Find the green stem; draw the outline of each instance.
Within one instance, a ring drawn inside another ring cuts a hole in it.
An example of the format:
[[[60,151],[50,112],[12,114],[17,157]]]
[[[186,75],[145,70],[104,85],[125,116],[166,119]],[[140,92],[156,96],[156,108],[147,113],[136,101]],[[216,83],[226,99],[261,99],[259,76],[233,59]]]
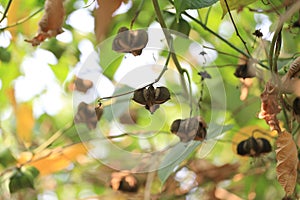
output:
[[[27,21],[43,10],[45,8],[40,8],[40,9],[30,15],[29,16],[18,21],[14,24],[6,26],[7,27],[0,28],[0,31],[2,31],[8,28],[11,28],[19,25]]]
[[[214,30],[209,29],[206,25],[197,19],[185,12],[182,13],[194,21],[198,24],[204,29],[213,35],[218,38],[233,49],[243,55],[247,57],[248,58],[252,57],[248,54],[244,52],[235,46],[226,39],[221,36],[213,31]],[[264,68],[269,69],[268,66],[267,66],[262,63],[258,61],[257,61],[259,65],[263,67]]]
[[[140,13],[145,2],[145,0],[142,0],[141,3],[140,3],[138,8],[133,19],[132,20],[130,25],[130,29],[132,29],[133,25]]]
[[[184,92],[187,97],[188,95],[188,91],[187,87],[185,83],[184,76],[183,77],[184,70],[181,66],[177,58],[174,48],[173,43],[173,39],[166,25],[161,12],[159,5],[157,0],[152,0],[155,11],[159,24],[160,24],[163,31],[168,44],[172,59],[177,69],[180,74],[180,80],[183,87]]]

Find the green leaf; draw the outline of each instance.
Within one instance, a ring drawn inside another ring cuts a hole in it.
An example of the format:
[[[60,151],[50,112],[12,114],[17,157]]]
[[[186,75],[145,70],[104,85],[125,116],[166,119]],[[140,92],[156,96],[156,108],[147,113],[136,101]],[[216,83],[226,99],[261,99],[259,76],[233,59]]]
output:
[[[258,0],[227,0],[227,3],[230,11],[231,10],[240,9],[257,1]],[[225,16],[228,11],[225,1],[226,0],[220,0],[220,3],[223,11],[222,18]]]
[[[163,184],[174,171],[174,169],[192,153],[202,142],[196,141],[192,141],[189,143],[179,143],[169,152],[161,163],[160,168],[158,172],[158,175],[162,183]],[[233,125],[227,125],[223,126],[216,124],[212,124],[212,122],[209,126],[207,135],[207,139],[211,139],[216,137],[222,133],[227,131],[231,129]]]
[[[4,167],[7,167],[8,166],[16,161],[10,150],[11,149],[5,148],[3,149],[1,149],[0,152],[0,162],[1,160],[0,164]]]
[[[178,21],[179,19],[179,17],[182,12],[188,9],[198,9],[211,6],[212,5],[218,1],[219,0],[174,0],[174,5],[176,9],[176,16]]]
[[[190,154],[202,143],[197,141],[193,141],[188,144],[186,143],[179,143],[169,152],[161,163],[160,167],[163,167],[158,170],[158,175],[163,185],[165,182],[172,173],[177,165],[178,165],[190,155]]]
[[[11,59],[11,53],[6,49],[2,47],[0,47],[0,60],[3,62],[8,63]]]
[[[179,21],[178,23],[175,19],[173,22],[170,27],[170,29],[175,30],[179,32],[183,33],[183,34],[188,36],[191,28],[190,24],[186,21],[180,17],[179,20]]]

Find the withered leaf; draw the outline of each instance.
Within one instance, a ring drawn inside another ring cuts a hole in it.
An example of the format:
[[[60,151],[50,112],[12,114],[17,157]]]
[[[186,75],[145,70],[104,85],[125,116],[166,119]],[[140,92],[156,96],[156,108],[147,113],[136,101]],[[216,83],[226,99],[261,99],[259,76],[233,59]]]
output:
[[[146,31],[144,30],[129,30],[129,29],[125,27],[121,27],[119,30],[117,35],[113,42],[112,49],[117,52],[126,53],[131,53],[135,56],[139,55],[142,53],[142,49],[147,45],[148,41],[148,35]]]
[[[261,105],[261,110],[258,116],[261,119],[265,119],[266,123],[269,125],[271,130],[276,130],[277,132],[281,132],[280,125],[279,127],[279,122],[276,116],[281,110],[278,100],[278,90],[271,82],[267,82],[264,90],[260,97],[262,102]]]
[[[291,134],[285,131],[281,133],[280,133],[277,139],[276,144],[277,148],[275,152],[276,152],[277,165],[276,168],[277,175],[277,179],[280,184],[284,189],[286,193],[286,196],[292,195],[294,191],[296,183],[297,177],[298,155],[298,153],[296,145]]]
[[[175,134],[179,137],[181,142],[188,142],[192,140],[202,141],[205,139],[206,135],[206,130],[207,126],[203,118],[199,116],[196,116],[196,117],[184,119],[178,119],[174,121],[172,123],[170,131],[174,134]]]
[[[95,110],[95,108],[91,105],[84,103],[86,102],[82,102],[78,105],[78,109],[74,119],[75,124],[76,123],[85,123],[90,130],[95,129],[97,124],[98,120]]]
[[[154,88],[151,84],[148,88],[144,88],[136,90],[134,93],[133,100],[138,103],[146,106],[144,107],[151,112],[152,115],[159,107],[159,103],[160,104],[164,103],[170,99],[170,95],[169,90],[165,87],[160,87]]]
[[[54,37],[59,34],[63,32],[62,27],[64,21],[64,17],[65,13],[63,5],[63,0],[46,0],[45,5],[45,12],[40,22],[39,21],[39,26],[38,35],[33,38],[34,39],[24,41],[28,42],[32,44],[32,46],[36,46],[38,45],[46,39],[49,38]]]

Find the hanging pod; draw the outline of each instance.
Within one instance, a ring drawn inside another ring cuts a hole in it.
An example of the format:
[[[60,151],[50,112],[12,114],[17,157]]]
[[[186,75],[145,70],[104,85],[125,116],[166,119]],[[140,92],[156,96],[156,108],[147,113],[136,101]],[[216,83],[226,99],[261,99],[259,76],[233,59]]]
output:
[[[146,31],[144,30],[129,30],[129,29],[125,27],[121,27],[119,30],[117,35],[113,41],[112,48],[114,51],[122,53],[131,53],[135,56],[140,55],[147,44],[148,42],[148,35]]]
[[[148,88],[144,88],[136,90],[134,93],[133,100],[138,103],[146,106],[144,107],[151,112],[152,115],[159,107],[159,104],[161,104],[169,100],[170,98],[170,94],[169,90],[165,87],[160,87],[154,88],[151,84]]]

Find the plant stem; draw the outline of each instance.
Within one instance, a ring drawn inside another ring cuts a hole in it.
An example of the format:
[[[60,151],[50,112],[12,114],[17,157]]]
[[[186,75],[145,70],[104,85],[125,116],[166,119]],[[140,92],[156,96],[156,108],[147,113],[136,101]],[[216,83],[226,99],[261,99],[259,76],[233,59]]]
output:
[[[130,29],[132,29],[133,25],[140,13],[145,2],[145,0],[142,0],[141,3],[140,3],[138,8],[133,19],[132,20],[130,25]]]
[[[14,27],[23,23],[27,21],[43,10],[45,8],[40,8],[40,9],[36,11],[27,17],[22,19],[18,21],[14,24],[10,25],[5,26],[7,27],[0,28],[0,31],[2,31],[6,29]]]
[[[170,53],[176,67],[180,75],[180,80],[184,90],[185,96],[188,96],[188,91],[184,78],[183,73],[184,75],[184,70],[181,66],[177,58],[174,48],[173,43],[173,39],[169,31],[168,32],[168,28],[166,25],[161,12],[159,5],[157,0],[152,0],[152,1],[158,21],[162,29],[168,44]]]
[[[227,40],[218,34],[214,32],[214,31],[210,29],[203,23],[192,16],[185,12],[182,13],[194,21],[207,31],[221,40],[233,49],[243,55],[247,57],[248,58],[252,57],[248,54],[244,52],[235,46]],[[257,62],[258,64],[264,68],[269,69],[268,66],[267,66],[262,63],[258,61]]]
[[[74,120],[72,120],[72,122],[67,123],[64,128],[59,130],[54,134],[45,142],[38,147],[32,152],[35,154],[36,154],[42,151],[52,144],[52,143],[60,137],[68,130],[74,126]]]
[[[13,0],[9,0],[9,1],[4,12],[3,11],[3,15],[1,19],[0,20],[0,24],[4,19],[8,16],[6,16],[11,5],[12,1]]]
[[[244,40],[239,33],[239,32],[235,23],[233,19],[232,15],[230,11],[229,6],[227,2],[227,0],[225,0],[226,7],[229,14],[231,20],[235,29],[236,34],[240,39],[244,45],[247,52],[250,56],[251,56],[245,41]]]

